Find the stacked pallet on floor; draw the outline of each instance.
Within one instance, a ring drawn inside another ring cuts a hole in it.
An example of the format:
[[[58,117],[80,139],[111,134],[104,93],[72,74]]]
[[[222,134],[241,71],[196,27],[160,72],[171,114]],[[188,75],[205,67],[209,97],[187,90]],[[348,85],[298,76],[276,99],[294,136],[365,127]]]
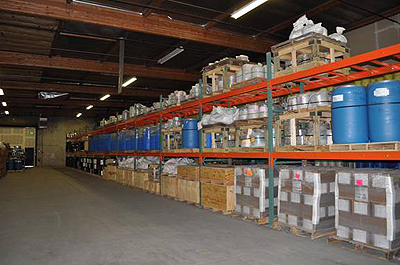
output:
[[[144,189],[145,185],[145,180],[146,182],[149,178],[149,171],[146,169],[136,169],[134,172],[134,186],[135,188]]]
[[[168,197],[175,198],[177,197],[178,189],[178,180],[176,176],[177,175],[170,175],[162,174],[161,177],[161,195]]]
[[[195,165],[181,165],[183,166],[178,166],[177,171],[177,187],[178,187],[176,200],[185,201],[188,203],[199,204],[200,202],[200,184],[199,180],[200,176],[200,170],[199,166]]]
[[[114,165],[109,165],[105,167],[103,171],[103,178],[109,181],[116,181],[117,177],[117,167]]]
[[[268,223],[269,205],[269,189],[268,166],[247,166],[235,166],[235,181],[236,203],[235,212],[249,219],[255,220],[260,224]],[[273,200],[274,202],[274,212],[276,212],[276,207],[278,203],[278,182],[279,184],[278,172],[275,172],[274,185],[273,184],[274,196]]]
[[[338,240],[346,241],[362,247],[380,251],[384,253],[388,259],[392,258],[395,253],[400,251],[400,170],[364,169],[338,169],[335,185],[336,185],[336,223],[335,221],[336,231],[335,238]]]
[[[332,235],[335,227],[335,177],[336,171],[334,168],[314,167],[283,167],[279,169],[278,220],[275,227],[281,230],[287,230],[296,234],[304,234],[309,235],[313,239],[323,236]]]
[[[211,209],[214,211],[221,211],[225,214],[230,214],[234,209],[235,205],[234,182],[234,167],[228,166],[218,166],[220,167],[212,166],[205,166],[200,168],[201,186],[201,198],[202,206],[206,209]]]

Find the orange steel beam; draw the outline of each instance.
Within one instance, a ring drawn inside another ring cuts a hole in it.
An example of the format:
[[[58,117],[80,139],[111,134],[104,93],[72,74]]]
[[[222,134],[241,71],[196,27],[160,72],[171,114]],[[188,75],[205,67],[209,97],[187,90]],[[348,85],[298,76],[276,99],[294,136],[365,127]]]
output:
[[[257,40],[251,36],[249,36],[215,28],[206,30],[203,26],[169,19],[167,16],[153,13],[146,17],[130,12],[120,10],[104,8],[97,6],[81,3],[73,2],[69,4],[64,0],[10,0],[6,1],[0,1],[0,10],[27,14],[37,16],[48,17],[63,20],[80,22],[112,27],[121,29],[165,36],[229,47],[263,53],[267,51],[274,43],[263,40]]]
[[[339,152],[335,151],[329,152],[316,152],[318,151],[310,152],[304,152],[300,151],[298,152],[274,152],[272,155],[274,159],[298,159],[321,160],[396,160],[400,161],[400,151],[343,151]]]
[[[119,68],[118,63],[104,62],[90,60],[61,57],[50,57],[42,55],[27,54],[14,52],[0,51],[0,65],[36,67],[82,71],[113,74],[118,75]],[[159,78],[184,81],[196,81],[200,78],[200,73],[189,72],[179,69],[172,69],[161,67],[148,67],[140,65],[125,64],[124,73],[127,75],[142,77]]]

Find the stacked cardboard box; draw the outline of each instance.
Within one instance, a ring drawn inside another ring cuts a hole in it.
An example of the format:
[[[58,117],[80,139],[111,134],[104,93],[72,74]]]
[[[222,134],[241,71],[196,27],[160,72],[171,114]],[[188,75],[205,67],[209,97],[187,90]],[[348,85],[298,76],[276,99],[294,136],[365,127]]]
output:
[[[236,206],[235,211],[247,217],[260,219],[268,216],[269,204],[269,189],[268,170],[268,166],[235,166],[235,176]],[[278,203],[278,183],[279,181],[278,172],[274,172],[274,184],[273,188],[274,192],[274,210]]]
[[[201,197],[202,205],[206,208],[210,208],[214,210],[219,210],[225,213],[229,213],[233,211],[235,207],[234,180],[234,167],[215,167],[205,166],[200,168],[201,186]]]
[[[193,165],[181,165],[183,166],[178,166],[177,171],[177,187],[178,185],[177,198],[178,200],[196,204],[200,203],[200,195],[199,170],[200,172],[199,166]]]
[[[336,170],[332,168],[316,167],[283,167],[279,169],[278,221],[286,225],[299,228],[310,233],[327,233],[334,230],[335,218],[335,178]]]
[[[336,188],[336,220],[335,224],[336,228],[336,236],[343,239],[359,242],[384,249],[391,250],[400,248],[400,170],[387,170],[367,169],[349,170],[343,169],[338,171],[335,184]]]

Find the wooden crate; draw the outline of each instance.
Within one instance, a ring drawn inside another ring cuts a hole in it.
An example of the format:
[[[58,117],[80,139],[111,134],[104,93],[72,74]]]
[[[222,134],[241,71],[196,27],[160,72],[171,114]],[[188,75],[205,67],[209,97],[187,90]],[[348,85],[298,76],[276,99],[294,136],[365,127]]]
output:
[[[200,168],[199,166],[195,165],[179,165],[177,168],[177,175],[178,177],[183,179],[186,178],[190,179],[199,180]]]
[[[117,171],[117,170],[116,166],[108,165],[110,166],[105,167],[104,170],[104,178],[107,180],[112,181],[116,181],[117,175],[116,177]]]
[[[214,211],[221,211],[225,214],[230,214],[234,209],[235,205],[235,201],[234,186],[232,185],[222,185],[210,183],[205,183],[201,182],[201,198],[202,204],[205,209],[211,209]]]
[[[160,194],[160,182],[157,180],[150,180],[149,183],[148,191],[151,193],[156,194]]]
[[[147,179],[149,180],[144,180],[143,185],[143,190],[149,192],[150,188],[150,184],[151,180]]]
[[[234,167],[217,167],[205,166],[200,168],[200,172],[201,180],[212,180],[225,182],[228,184],[233,185],[234,181]]]
[[[236,135],[236,130],[234,126],[226,126],[214,125],[212,126],[208,126],[203,128],[202,133],[202,139],[203,147],[206,147],[206,136],[207,134],[211,134],[211,144],[210,148],[222,148],[235,147],[237,142],[236,139],[238,139]],[[229,136],[234,136],[233,143],[234,144],[228,142]],[[221,139],[221,143],[217,143],[216,139],[218,135],[220,135]]]
[[[177,178],[178,184],[177,200],[189,202],[188,203],[200,204],[200,184],[198,179],[192,178],[183,178],[179,177]]]
[[[366,143],[344,144],[337,144],[329,145],[329,151],[399,151],[400,149],[400,142],[375,142],[373,143]]]
[[[349,51],[351,50],[343,43],[317,33],[308,33],[308,34],[280,43],[271,47],[271,50],[273,54],[274,62],[274,68],[275,78],[323,65],[337,61],[339,61],[350,56]],[[346,74],[348,74],[348,69],[344,69]]]
[[[177,196],[178,188],[178,184],[176,176],[172,175],[161,175],[161,194],[164,196],[171,197],[175,198]]]
[[[316,107],[305,109],[301,109],[297,111],[289,111],[279,116],[275,124],[275,151],[285,151],[287,150],[281,147],[285,147],[281,141],[282,137],[282,133],[284,130],[284,122],[289,120],[290,124],[290,146],[295,147],[297,151],[310,151],[310,148],[302,150],[298,147],[299,145],[297,142],[297,124],[300,122],[313,122],[314,134],[309,138],[313,141],[313,145],[309,145],[313,148],[321,146],[321,142],[320,123],[331,123],[331,110],[330,106],[316,106]],[[322,151],[322,148],[317,149]]]
[[[211,89],[210,93],[207,93],[206,89],[203,89],[203,97],[206,97],[226,92],[230,90],[232,85],[228,84],[228,79],[230,75],[236,75],[236,72],[242,70],[242,65],[249,63],[245,61],[232,58],[227,58],[225,59],[203,68],[203,73],[202,77],[203,81],[203,84],[208,84],[208,79],[211,79]],[[222,88],[218,88],[218,78],[222,78],[223,82]]]
[[[134,173],[134,187],[142,189],[144,189],[145,185],[145,180],[146,182],[149,178],[148,177],[148,171],[144,170],[136,170]]]
[[[123,184],[131,187],[134,186],[134,170],[130,169],[124,169],[124,182]]]
[[[180,149],[182,146],[182,128],[171,128],[173,129],[163,130],[162,129],[163,141],[163,150],[173,150]]]
[[[116,182],[120,184],[123,184],[124,180],[124,169],[120,168],[117,168],[116,173]]]

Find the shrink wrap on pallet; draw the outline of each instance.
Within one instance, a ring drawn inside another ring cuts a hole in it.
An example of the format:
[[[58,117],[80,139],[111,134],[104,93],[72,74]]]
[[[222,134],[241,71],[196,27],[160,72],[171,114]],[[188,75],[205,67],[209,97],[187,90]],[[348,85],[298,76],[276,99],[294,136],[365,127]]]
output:
[[[335,194],[336,214],[335,218],[336,236],[343,239],[362,243],[376,247],[392,250],[400,247],[400,170],[364,169],[342,169],[337,172],[335,183]]]

